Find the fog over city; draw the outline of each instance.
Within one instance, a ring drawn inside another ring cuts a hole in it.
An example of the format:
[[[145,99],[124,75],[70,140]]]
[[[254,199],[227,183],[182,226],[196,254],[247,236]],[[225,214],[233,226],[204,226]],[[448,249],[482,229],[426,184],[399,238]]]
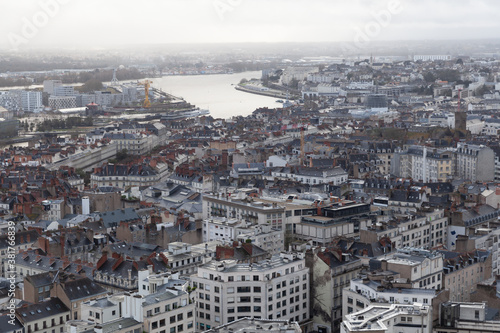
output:
[[[500,8],[500,2],[491,0],[445,0],[439,1],[429,0],[417,1],[399,0],[377,1],[364,0],[344,1],[318,0],[309,1],[301,0],[157,0],[141,1],[129,0],[87,1],[65,0],[42,0],[38,1],[2,1],[0,15],[0,48],[10,50],[55,47],[97,49],[134,44],[204,43],[265,42],[269,43],[284,42],[316,42],[422,40],[486,39],[499,37],[500,21],[496,18]]]

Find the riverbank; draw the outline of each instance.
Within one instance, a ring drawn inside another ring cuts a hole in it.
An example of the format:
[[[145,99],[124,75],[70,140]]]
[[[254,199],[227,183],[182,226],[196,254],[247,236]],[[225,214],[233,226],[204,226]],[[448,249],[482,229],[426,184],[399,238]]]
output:
[[[268,91],[270,90],[265,91],[252,89],[246,87],[239,84],[235,86],[235,89],[241,91],[254,94],[270,97],[279,98],[287,98],[286,93],[278,91]]]

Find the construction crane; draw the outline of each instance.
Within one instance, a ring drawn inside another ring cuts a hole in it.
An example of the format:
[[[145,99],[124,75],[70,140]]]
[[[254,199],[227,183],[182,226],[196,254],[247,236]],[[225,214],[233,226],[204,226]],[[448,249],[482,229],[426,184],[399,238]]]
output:
[[[143,85],[145,88],[145,99],[143,105],[144,108],[148,108],[151,107],[151,104],[149,100],[149,92],[150,84],[154,83],[153,82],[149,80],[146,80],[142,82],[138,81],[138,84]]]

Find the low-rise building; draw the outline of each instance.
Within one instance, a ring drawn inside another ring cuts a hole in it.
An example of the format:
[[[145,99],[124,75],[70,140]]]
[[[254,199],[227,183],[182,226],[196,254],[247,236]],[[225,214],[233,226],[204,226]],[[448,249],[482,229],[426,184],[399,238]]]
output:
[[[372,305],[360,311],[347,315],[342,323],[340,333],[360,333],[365,332],[390,333],[395,332],[432,333],[432,312],[430,306],[422,305],[417,303],[412,305],[395,304],[385,305]]]
[[[65,323],[70,320],[71,311],[59,298],[52,298],[51,299],[37,304],[26,305],[15,310],[16,317],[24,327],[24,332],[31,333],[39,333],[64,332]]]
[[[273,320],[250,318],[241,318],[229,323],[217,326],[203,332],[206,333],[227,333],[231,332],[236,333],[259,333],[263,332],[286,333],[301,333],[302,331],[299,324],[297,322],[293,322],[286,320]]]

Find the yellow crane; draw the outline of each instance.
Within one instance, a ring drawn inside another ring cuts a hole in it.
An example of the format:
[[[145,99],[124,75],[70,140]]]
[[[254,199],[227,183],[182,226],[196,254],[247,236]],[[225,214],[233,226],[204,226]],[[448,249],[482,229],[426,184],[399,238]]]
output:
[[[151,107],[151,104],[149,100],[149,92],[150,84],[154,83],[153,82],[149,80],[146,80],[142,82],[138,81],[138,84],[143,85],[145,88],[145,99],[143,105],[144,108],[148,108]]]

